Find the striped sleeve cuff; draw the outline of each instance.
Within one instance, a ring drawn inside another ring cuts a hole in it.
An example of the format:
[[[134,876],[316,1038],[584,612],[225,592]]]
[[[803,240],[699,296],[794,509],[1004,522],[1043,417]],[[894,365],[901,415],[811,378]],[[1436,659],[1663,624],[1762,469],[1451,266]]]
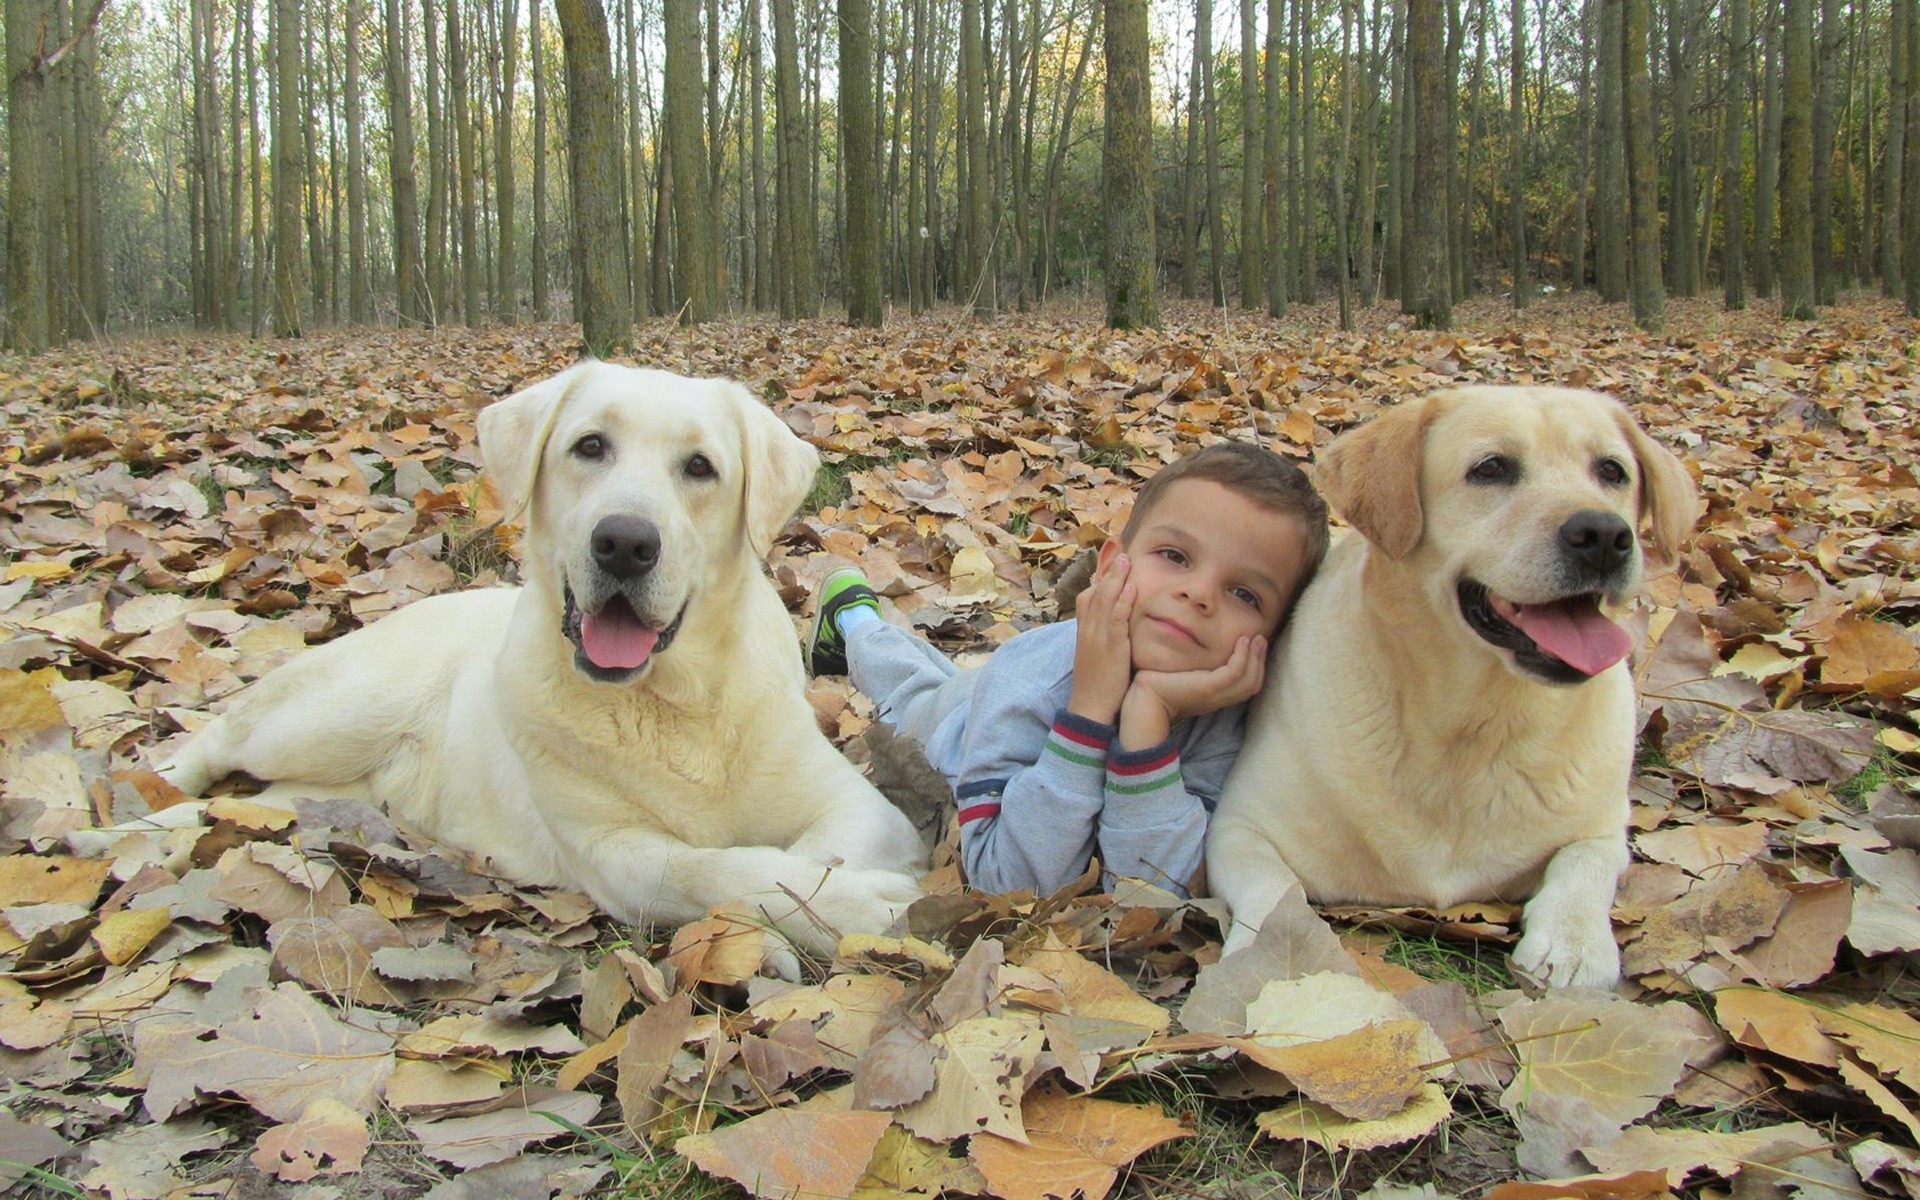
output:
[[[1117,726],[1093,721],[1063,708],[1057,714],[1044,747],[1044,753],[1052,754],[1082,767],[1103,768],[1106,764],[1111,743],[1117,732]]]
[[[1128,796],[1138,796],[1181,785],[1181,773],[1178,747],[1170,739],[1156,746],[1136,751],[1116,750],[1107,757],[1107,788],[1110,793]]]

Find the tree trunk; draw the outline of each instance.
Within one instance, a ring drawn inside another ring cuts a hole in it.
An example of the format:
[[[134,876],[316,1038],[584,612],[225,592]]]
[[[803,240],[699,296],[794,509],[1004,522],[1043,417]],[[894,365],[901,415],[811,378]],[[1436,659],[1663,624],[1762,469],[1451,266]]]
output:
[[[997,284],[993,270],[994,233],[990,225],[991,178],[987,152],[986,83],[985,55],[982,44],[984,14],[982,0],[962,0],[961,72],[965,82],[965,150],[968,168],[963,202],[968,246],[967,270],[960,281],[976,317],[990,320],[997,311]]]
[[[5,308],[5,348],[30,355],[48,346],[52,339],[52,285],[45,224],[55,216],[45,192],[50,181],[42,166],[48,159],[47,92],[42,60],[46,47],[55,45],[53,0],[6,0],[4,9],[8,90],[7,266]]]
[[[426,244],[425,261],[428,297],[426,325],[438,325],[445,317],[448,306],[446,265],[448,190],[448,152],[442,87],[441,53],[438,29],[442,7],[440,0],[421,0],[424,19],[423,31],[426,53],[426,109],[428,125],[428,151],[429,183],[426,219]]]
[[[273,164],[274,252],[275,300],[272,330],[277,337],[298,337],[301,332],[300,280],[299,276],[301,187],[299,85],[301,31],[299,0],[273,0],[274,25],[270,35],[273,47],[273,114],[275,135],[272,146]]]
[[[1920,316],[1920,87],[1912,74],[1920,68],[1920,14],[1913,11],[1914,0],[1895,0],[1907,7],[1906,30],[1906,58],[1910,75],[1905,118],[1906,145],[1903,160],[1903,192],[1901,203],[1902,260],[1905,309],[1908,316]]]
[[[878,327],[883,319],[879,255],[881,246],[874,141],[875,116],[871,74],[872,53],[871,0],[838,0],[839,36],[839,65],[840,153],[843,164],[846,230],[843,246],[846,295],[849,321],[855,326]]]
[[[1817,61],[1814,66],[1811,148],[1811,238],[1816,304],[1831,305],[1836,298],[1838,272],[1833,255],[1834,169],[1837,112],[1843,91],[1841,55],[1847,37],[1841,20],[1839,0],[1821,0]]]
[[[1672,77],[1673,138],[1668,185],[1668,263],[1673,294],[1684,297],[1695,295],[1697,288],[1694,272],[1697,252],[1693,110],[1696,70],[1696,40],[1694,33],[1698,15],[1695,0],[1673,0],[1669,7],[1668,36],[1670,70]]]
[[[1316,22],[1312,0],[1294,0],[1299,29],[1293,52],[1300,62],[1300,89],[1298,103],[1300,135],[1300,152],[1294,184],[1301,205],[1297,227],[1297,295],[1302,302],[1313,303],[1317,297],[1317,235],[1319,199],[1315,182],[1317,165],[1317,129],[1315,116],[1314,41]]]
[[[1784,93],[1782,106],[1781,311],[1789,319],[1810,319],[1814,316],[1815,298],[1812,197],[1813,174],[1813,57],[1811,7],[1813,0],[1786,0],[1783,54]]]
[[[531,274],[531,289],[535,320],[544,322],[552,319],[552,305],[549,289],[547,258],[550,252],[547,222],[547,110],[543,0],[532,0],[529,21],[530,68],[533,90],[533,152]]]
[[[1148,14],[1146,0],[1104,0],[1106,114],[1103,153],[1103,210],[1106,227],[1104,262],[1107,326],[1124,329],[1158,326],[1155,286],[1156,257],[1153,219],[1152,116],[1148,53]]]
[[[389,135],[389,170],[392,193],[397,316],[402,326],[424,324],[423,306],[425,282],[422,271],[412,115],[411,74],[401,0],[385,0],[386,32],[386,83]]]
[[[268,292],[266,279],[267,245],[266,193],[263,184],[263,156],[261,152],[261,123],[259,118],[258,53],[255,22],[250,19],[246,21],[246,71],[249,117],[249,203],[252,258],[250,285],[250,323],[252,336],[259,337],[267,316]],[[252,0],[243,0],[251,16]]]
[[[1212,305],[1223,308],[1226,302],[1224,267],[1224,203],[1219,156],[1218,116],[1215,98],[1213,54],[1209,51],[1203,63],[1202,93],[1205,124],[1206,209],[1209,252],[1209,283]],[[1202,0],[1210,11],[1212,0]]]
[[[1186,142],[1181,173],[1181,270],[1182,294],[1189,299],[1197,298],[1199,285],[1199,250],[1201,221],[1200,204],[1200,145],[1203,44],[1211,39],[1210,22],[1211,0],[1194,0],[1195,24],[1188,82],[1188,101],[1186,109]]]
[[[753,257],[754,261],[754,291],[750,301],[755,309],[765,311],[774,307],[774,271],[772,231],[767,195],[765,140],[765,94],[762,37],[762,0],[747,0],[749,74],[751,94],[752,146],[752,202],[754,217]]]
[[[1263,194],[1264,236],[1268,314],[1276,318],[1285,316],[1292,291],[1287,268],[1291,258],[1291,244],[1286,225],[1282,175],[1286,154],[1287,125],[1282,120],[1285,82],[1281,60],[1287,0],[1268,0],[1268,21],[1264,75],[1265,106],[1263,162],[1264,181]]]
[[[1633,309],[1637,326],[1649,332],[1658,332],[1663,324],[1664,290],[1662,279],[1659,240],[1658,177],[1654,141],[1655,137],[1649,69],[1651,0],[1626,0],[1623,27],[1625,117],[1631,214]]]
[[[496,316],[509,324],[518,321],[517,254],[515,221],[516,193],[513,144],[514,100],[517,85],[519,0],[505,0],[499,32],[499,82],[496,97],[495,131],[496,149],[494,157],[498,232],[496,246],[496,276],[498,280]]]
[[[1747,44],[1750,39],[1748,0],[1725,0],[1725,17],[1727,24],[1727,78],[1723,125],[1722,266],[1725,306],[1729,310],[1745,309],[1746,301],[1742,180],[1742,149],[1744,137],[1744,116],[1747,103]]]
[[[586,353],[603,358],[631,346],[633,319],[620,217],[622,182],[620,109],[613,81],[607,17],[599,0],[555,0],[562,33],[566,76],[568,152],[572,205],[572,250],[579,289],[574,302]]]
[[[1449,211],[1446,199],[1446,144],[1451,135],[1446,122],[1448,81],[1445,74],[1446,0],[1409,0],[1408,58],[1413,102],[1414,165],[1411,195],[1413,199],[1409,262],[1413,272],[1406,283],[1413,312],[1422,328],[1447,329],[1451,327],[1451,274],[1445,229]]]
[[[482,324],[481,295],[477,229],[476,165],[473,126],[469,111],[469,76],[466,49],[466,33],[458,0],[445,0],[451,113],[458,155],[459,263],[462,316],[468,326]]]
[[[1600,21],[1598,63],[1597,176],[1595,222],[1595,276],[1601,299],[1616,303],[1627,299],[1629,242],[1627,231],[1628,202],[1626,182],[1624,70],[1624,17],[1626,0],[1598,0]]]
[[[1380,80],[1385,70],[1385,57],[1381,51],[1382,0],[1375,0],[1370,24],[1362,29],[1368,44],[1362,47],[1361,58],[1370,65],[1366,73],[1367,102],[1363,118],[1359,152],[1359,175],[1357,213],[1358,234],[1355,267],[1359,280],[1359,295],[1363,306],[1371,307],[1377,299],[1375,255],[1375,234],[1377,179],[1377,134],[1381,96]]]
[[[1596,0],[1582,0],[1580,27],[1580,72],[1576,110],[1580,142],[1578,179],[1574,201],[1573,233],[1569,256],[1571,287],[1578,289],[1586,288],[1587,280],[1590,199],[1592,188],[1592,165],[1595,140],[1593,135],[1594,111],[1592,82],[1593,52],[1592,26],[1596,18]]]
[[[1903,295],[1903,232],[1901,207],[1906,141],[1906,112],[1912,84],[1912,62],[1908,56],[1909,36],[1908,28],[1914,17],[1914,0],[1891,0],[1891,33],[1889,51],[1889,87],[1882,176],[1882,223],[1880,269],[1882,293],[1891,299]]]
[[[1407,310],[1407,292],[1405,206],[1407,152],[1412,104],[1406,58],[1406,0],[1393,0],[1393,16],[1388,47],[1383,57],[1391,76],[1390,122],[1386,150],[1388,165],[1385,241],[1382,269],[1384,289],[1388,295],[1401,298],[1403,312]]]
[[[1360,18],[1359,0],[1343,0],[1341,64],[1341,118],[1340,151],[1332,172],[1333,205],[1336,245],[1335,265],[1340,328],[1344,331],[1352,330],[1352,277],[1348,210],[1346,201],[1345,182],[1350,156],[1354,100],[1353,91],[1354,58],[1352,52],[1353,28]]]
[[[795,27],[794,0],[772,0],[775,31],[776,119],[778,192],[778,242],[785,264],[780,310],[782,317],[812,317],[817,311],[817,284],[814,264],[816,247],[811,220],[807,212],[809,193],[805,116],[801,106],[799,50]]]
[[[637,29],[639,21],[633,0],[622,0],[622,15],[626,68],[626,199],[629,215],[625,223],[630,263],[628,276],[634,316],[642,321],[650,315],[674,311],[670,288],[663,277],[654,274],[659,265],[651,259],[648,249],[648,186],[644,170],[646,147],[643,133]],[[662,233],[670,210],[655,209],[655,250],[664,258],[672,240]],[[668,187],[665,150],[661,151],[660,187],[663,197]]]
[[[673,161],[674,192],[672,209],[676,290],[682,301],[679,311],[684,323],[703,323],[714,316],[710,255],[706,243],[715,218],[708,208],[708,168],[704,129],[701,117],[702,55],[699,32],[699,0],[664,0],[665,50],[665,107],[669,152]]]
[[[1241,0],[1240,24],[1241,40],[1240,75],[1242,102],[1242,150],[1239,271],[1241,307],[1251,310],[1259,308],[1262,298],[1262,248],[1259,234],[1261,223],[1261,142],[1259,92],[1254,83],[1259,71],[1257,32],[1257,0]]]
[[[368,251],[367,204],[363,140],[359,42],[365,14],[364,0],[346,0],[345,94],[347,151],[348,261],[349,320],[358,325],[372,322],[372,288]]]
[[[1769,296],[1775,291],[1777,209],[1783,128],[1780,38],[1778,30],[1777,5],[1769,3],[1766,19],[1760,25],[1764,31],[1763,64],[1763,107],[1755,169],[1755,195],[1754,278],[1756,295]]]
[[[1525,132],[1523,94],[1525,79],[1525,49],[1524,0],[1510,0],[1511,32],[1510,97],[1508,137],[1509,145],[1509,236],[1512,304],[1516,310],[1525,308],[1530,298],[1531,286],[1528,271],[1526,240],[1524,183],[1526,179],[1524,137]]]

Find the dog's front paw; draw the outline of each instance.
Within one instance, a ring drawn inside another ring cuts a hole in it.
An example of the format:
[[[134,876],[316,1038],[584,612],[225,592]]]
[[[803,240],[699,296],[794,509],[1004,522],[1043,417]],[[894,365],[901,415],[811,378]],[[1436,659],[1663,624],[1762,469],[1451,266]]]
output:
[[[1549,988],[1575,987],[1612,988],[1619,982],[1621,971],[1619,947],[1614,940],[1608,915],[1584,915],[1536,912],[1530,906],[1525,916],[1526,932],[1511,954],[1515,971]]]
[[[836,950],[839,936],[850,933],[884,933],[923,892],[914,878],[897,872],[839,867],[831,870],[812,893],[804,897],[804,909],[781,924],[812,950],[829,956]]]

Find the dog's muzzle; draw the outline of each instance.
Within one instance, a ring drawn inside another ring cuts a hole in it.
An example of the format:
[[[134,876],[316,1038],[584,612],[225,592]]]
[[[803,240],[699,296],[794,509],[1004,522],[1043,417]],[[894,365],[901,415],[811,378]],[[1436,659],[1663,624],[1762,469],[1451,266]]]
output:
[[[629,681],[647,668],[659,654],[668,648],[681,625],[687,609],[685,605],[664,625],[652,623],[640,616],[624,593],[616,591],[607,596],[593,613],[584,611],[570,586],[565,586],[562,633],[575,648],[575,666],[595,681],[617,683]]]
[[[1464,578],[1457,586],[1458,605],[1464,620],[1485,642],[1512,653],[1519,668],[1550,684],[1575,684],[1584,682],[1624,659],[1631,650],[1631,637],[1600,610],[1601,592],[1578,593],[1543,603],[1521,604],[1501,598],[1480,582]]]

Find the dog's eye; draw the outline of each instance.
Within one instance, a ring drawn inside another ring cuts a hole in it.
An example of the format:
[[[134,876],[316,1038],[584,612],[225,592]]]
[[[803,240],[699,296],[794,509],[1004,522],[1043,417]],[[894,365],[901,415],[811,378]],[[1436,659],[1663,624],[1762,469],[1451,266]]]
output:
[[[572,448],[572,453],[579,457],[589,460],[600,460],[604,455],[606,449],[604,439],[598,434],[589,434],[578,439]]]
[[[684,467],[684,472],[688,477],[696,479],[709,479],[714,477],[717,472],[709,459],[702,454],[694,454],[687,461]]]
[[[1620,461],[1613,459],[1602,459],[1595,465],[1595,473],[1600,481],[1611,486],[1618,486],[1626,484],[1630,478],[1626,468]]]
[[[1519,465],[1514,459],[1501,455],[1490,455],[1476,462],[1467,473],[1468,481],[1481,484],[1498,484],[1511,483],[1517,480],[1519,473]]]

